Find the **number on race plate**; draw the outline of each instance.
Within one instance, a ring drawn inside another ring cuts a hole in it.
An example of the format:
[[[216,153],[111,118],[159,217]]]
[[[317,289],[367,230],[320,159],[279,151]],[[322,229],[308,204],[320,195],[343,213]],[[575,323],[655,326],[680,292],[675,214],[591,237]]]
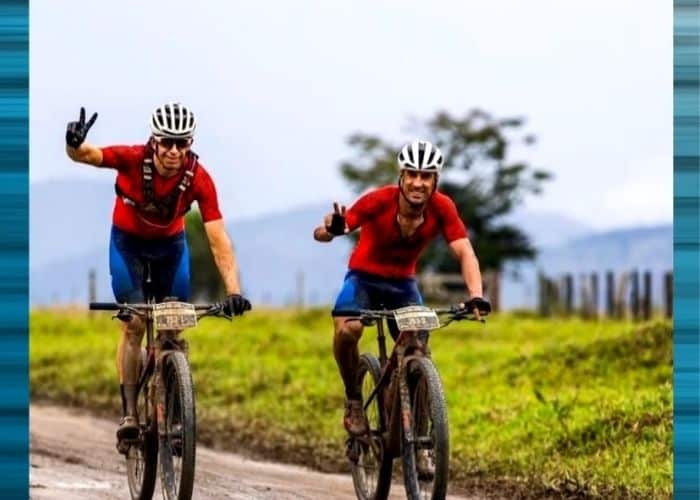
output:
[[[158,330],[182,330],[186,328],[190,328],[196,326],[197,322],[197,317],[194,305],[188,303],[172,301],[173,302],[165,302],[154,305],[154,315],[155,325]]]
[[[430,308],[422,306],[409,306],[394,310],[394,315],[399,331],[414,330],[432,330],[440,327],[439,319],[435,311]]]

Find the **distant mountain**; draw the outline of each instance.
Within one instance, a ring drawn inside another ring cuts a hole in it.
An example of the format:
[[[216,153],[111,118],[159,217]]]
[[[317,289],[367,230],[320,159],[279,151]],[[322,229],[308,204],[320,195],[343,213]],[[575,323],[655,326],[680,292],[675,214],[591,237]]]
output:
[[[98,300],[111,300],[107,248],[114,195],[112,183],[71,180],[32,184],[30,191],[30,300],[32,304],[87,302],[87,271],[93,267],[97,272]],[[312,230],[332,204],[328,202],[229,223],[227,228],[235,244],[246,292],[255,302],[279,305],[292,303],[301,291],[306,303],[331,303],[342,281],[350,249],[349,240],[339,239],[329,244],[320,244],[312,241]],[[528,233],[541,251],[537,262],[519,266],[523,281],[517,281],[512,277],[514,266],[509,266],[504,283],[504,306],[534,305],[534,278],[538,266],[553,275],[562,272],[588,272],[597,268],[625,269],[635,266],[652,266],[656,269],[670,268],[672,264],[672,226],[641,228],[596,234],[579,221],[558,215],[521,212],[509,216],[508,220]]]
[[[38,182],[30,185],[30,267],[35,270],[44,265],[80,256],[104,247],[109,236],[109,225],[115,197],[112,181],[97,181],[77,179]],[[516,225],[532,236],[532,240],[541,248],[556,245],[590,233],[590,228],[572,218],[550,214],[533,214],[525,212],[518,212],[508,216],[505,220]],[[317,223],[320,216],[331,206],[330,202],[293,210],[289,213],[269,214],[249,221],[259,221],[262,227],[272,224],[278,224],[276,232],[283,231],[304,215],[304,211],[315,214],[312,224]]]
[[[673,226],[669,224],[653,226],[629,228],[592,234],[585,237],[575,239],[564,245],[544,250],[537,262],[554,272],[563,272],[568,270],[581,269],[604,271],[611,268],[635,268],[667,270],[672,266],[673,250]]]
[[[547,213],[534,213],[519,211],[504,217],[504,222],[510,223],[521,229],[531,237],[533,243],[538,250],[559,245],[574,239],[588,235],[593,231],[590,227],[570,217],[562,215]]]
[[[300,290],[306,302],[327,304],[336,293],[343,277],[350,249],[350,241],[341,238],[329,244],[320,244],[312,240],[312,231],[330,204],[322,206],[302,207],[285,213],[231,223],[227,227],[235,246],[241,272],[241,280],[246,293],[254,302],[280,305],[294,302]],[[59,302],[85,302],[87,298],[88,269],[93,268],[97,270],[97,294],[99,300],[111,300],[108,260],[108,235],[103,234],[98,237],[100,244],[93,250],[33,267],[30,271],[30,299],[33,304],[45,304]],[[108,222],[102,221],[103,227],[108,227]]]
[[[114,183],[77,180],[56,180],[30,184],[30,269],[35,269],[40,266],[78,256],[104,246],[109,236],[109,224],[115,200]]]

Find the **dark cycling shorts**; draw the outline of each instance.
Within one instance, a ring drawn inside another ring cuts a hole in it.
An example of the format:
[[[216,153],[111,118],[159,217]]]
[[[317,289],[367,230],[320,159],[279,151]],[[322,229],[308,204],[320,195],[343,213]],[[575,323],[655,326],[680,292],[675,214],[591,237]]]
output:
[[[171,237],[155,240],[142,239],[127,233],[113,226],[110,241],[110,272],[112,279],[112,287],[115,298],[118,302],[136,303],[145,301],[144,281],[146,266],[150,266],[152,282],[149,289],[157,301],[161,301],[166,297],[174,297],[183,301],[189,301],[190,289],[189,251],[184,231]]]
[[[332,315],[339,316],[338,312],[362,309],[394,309],[411,305],[423,305],[423,299],[418,289],[415,278],[391,279],[356,271],[350,271],[346,274],[343,286],[336,300]],[[389,321],[390,332],[394,338],[397,334],[395,322]]]

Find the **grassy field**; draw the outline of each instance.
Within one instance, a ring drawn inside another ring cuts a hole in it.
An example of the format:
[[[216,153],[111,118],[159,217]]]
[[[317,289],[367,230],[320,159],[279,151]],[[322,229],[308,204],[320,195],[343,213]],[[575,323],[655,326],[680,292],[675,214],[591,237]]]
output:
[[[624,498],[670,498],[672,487],[672,336],[671,322],[661,321],[637,325],[622,322],[530,319],[505,315],[492,318],[487,324],[459,323],[433,333],[430,345],[447,394],[451,437],[451,483],[464,488],[541,496]],[[231,323],[215,319],[204,320],[197,329],[187,332],[198,403],[199,434],[204,442],[228,449],[253,451],[259,455],[310,465],[323,470],[346,470],[341,422],[343,393],[331,349],[330,319],[327,310],[255,312]],[[31,315],[31,397],[112,412],[116,421],[119,403],[114,360],[119,329],[104,312],[89,321],[86,312],[34,311]],[[361,350],[376,352],[375,331],[366,331]]]

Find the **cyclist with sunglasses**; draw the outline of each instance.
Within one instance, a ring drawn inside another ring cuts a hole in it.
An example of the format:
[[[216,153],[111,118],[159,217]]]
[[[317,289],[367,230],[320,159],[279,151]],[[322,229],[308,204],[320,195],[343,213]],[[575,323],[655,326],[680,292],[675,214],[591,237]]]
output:
[[[152,280],[151,289],[157,302],[169,297],[188,302],[190,293],[189,253],[185,236],[184,216],[193,202],[197,202],[213,257],[226,289],[226,313],[239,316],[251,308],[250,302],[241,295],[237,263],[231,242],[226,232],[213,180],[191,148],[196,126],[195,116],[190,109],[179,103],[168,103],[154,109],[150,121],[151,135],[146,145],[97,147],[85,142],[86,135],[98,117],[96,112],[86,123],[84,107],[80,111],[79,121],[68,122],[66,134],[66,152],[73,161],[117,170],[115,188],[116,198],[113,212],[109,258],[113,292],[118,302],[144,303],[143,277],[148,264]],[[135,316],[123,322],[123,331],[117,351],[117,368],[121,389],[123,415],[117,433],[117,439],[137,438],[139,429],[136,414],[136,386],[141,366],[141,343],[145,329],[143,322]]]

